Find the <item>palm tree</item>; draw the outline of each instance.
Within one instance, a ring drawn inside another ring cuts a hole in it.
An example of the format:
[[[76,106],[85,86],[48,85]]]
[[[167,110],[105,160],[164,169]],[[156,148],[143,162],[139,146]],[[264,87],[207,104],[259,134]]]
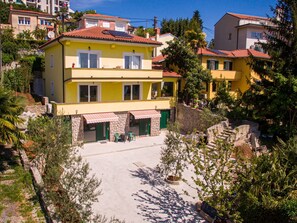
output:
[[[18,129],[17,125],[22,124],[24,120],[19,117],[18,117],[22,112],[24,108],[24,98],[20,97],[13,96],[10,92],[6,90],[2,87],[0,87],[0,145],[10,144],[19,142],[19,140],[24,138],[24,134]]]

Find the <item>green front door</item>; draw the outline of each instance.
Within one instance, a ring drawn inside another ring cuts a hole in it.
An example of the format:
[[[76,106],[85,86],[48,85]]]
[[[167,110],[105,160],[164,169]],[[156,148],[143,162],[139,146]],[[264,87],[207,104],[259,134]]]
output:
[[[96,141],[105,140],[109,140],[109,136],[110,134],[109,135],[110,130],[109,127],[110,123],[108,122],[104,123],[98,123],[96,126]]]
[[[151,119],[142,119],[140,120],[139,121],[139,135],[150,135]]]
[[[162,111],[161,112],[160,125],[160,129],[162,129],[167,128],[167,124],[170,118],[170,110],[164,110]]]

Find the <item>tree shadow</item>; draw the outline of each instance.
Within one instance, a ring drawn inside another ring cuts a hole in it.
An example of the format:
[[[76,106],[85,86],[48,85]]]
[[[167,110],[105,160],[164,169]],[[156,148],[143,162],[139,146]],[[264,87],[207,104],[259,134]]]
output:
[[[147,222],[158,223],[170,223],[168,222],[177,223],[181,222],[192,223],[201,223],[206,221],[200,216],[195,208],[195,205],[191,203],[184,200],[178,192],[169,186],[167,184],[162,178],[160,174],[155,169],[149,168],[140,168],[135,171],[131,171],[132,176],[140,178],[142,184],[147,184],[151,186],[151,190],[140,190],[132,195],[138,203],[137,207],[139,211],[138,214],[144,217]]]
[[[2,172],[13,167],[18,165],[17,156],[17,152],[12,148],[6,148],[2,145],[0,145],[0,172]]]

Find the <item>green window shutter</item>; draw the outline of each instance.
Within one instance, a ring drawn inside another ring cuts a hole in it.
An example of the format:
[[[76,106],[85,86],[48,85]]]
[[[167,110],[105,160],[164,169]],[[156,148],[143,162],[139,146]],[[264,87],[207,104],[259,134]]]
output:
[[[207,69],[210,69],[210,60],[207,60]]]
[[[215,70],[218,70],[219,62],[217,61],[215,61]]]
[[[232,69],[233,67],[233,63],[231,62],[229,62],[229,70],[234,70]]]
[[[227,63],[228,62],[224,61],[224,70],[227,70]]]

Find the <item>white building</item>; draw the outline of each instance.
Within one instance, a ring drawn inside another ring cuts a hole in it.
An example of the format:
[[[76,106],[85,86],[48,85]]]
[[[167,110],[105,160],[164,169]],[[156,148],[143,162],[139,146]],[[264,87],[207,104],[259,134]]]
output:
[[[246,49],[257,49],[257,43],[262,42],[266,42],[265,33],[267,30],[267,26],[272,25],[268,18],[256,16],[239,14],[231,13],[226,13],[215,25],[215,30],[214,41],[215,49],[227,50]]]
[[[162,45],[157,47],[154,51],[154,55],[152,56],[156,57],[162,54],[161,51],[162,49],[163,51],[163,49],[168,47],[168,42],[174,40],[176,37],[170,33],[160,34],[160,30],[158,27],[156,30],[156,35],[149,38],[152,40],[155,40],[162,43]]]
[[[71,11],[70,6],[70,0],[0,0],[7,3],[11,3],[24,4],[28,6],[31,6],[39,9],[42,11],[53,15],[57,13],[56,12],[60,11],[60,9],[64,7],[68,8],[68,11]]]

